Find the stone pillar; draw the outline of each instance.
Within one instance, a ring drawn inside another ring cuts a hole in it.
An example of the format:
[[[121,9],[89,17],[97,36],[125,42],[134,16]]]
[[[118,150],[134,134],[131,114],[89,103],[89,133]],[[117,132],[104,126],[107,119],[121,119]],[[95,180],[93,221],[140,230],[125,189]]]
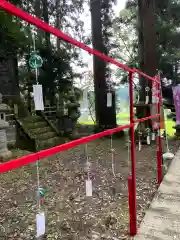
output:
[[[3,161],[11,157],[12,155],[12,153],[8,150],[7,145],[7,139],[6,130],[9,126],[9,123],[4,120],[1,119],[0,122],[0,160]]]
[[[8,150],[7,145],[7,136],[6,131],[9,126],[9,124],[10,123],[6,122],[6,112],[10,111],[9,110],[9,108],[7,104],[3,104],[2,101],[2,94],[0,94],[0,160],[3,161],[11,157],[12,155],[12,153]]]

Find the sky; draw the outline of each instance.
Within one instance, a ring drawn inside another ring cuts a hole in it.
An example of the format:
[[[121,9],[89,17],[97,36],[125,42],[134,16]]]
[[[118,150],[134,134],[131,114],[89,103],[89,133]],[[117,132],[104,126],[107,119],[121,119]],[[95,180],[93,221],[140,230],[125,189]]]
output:
[[[82,19],[83,17],[84,25],[84,29],[86,29],[87,33],[87,34],[91,35],[91,19],[90,12],[88,8],[87,7],[84,13]],[[127,1],[128,0],[117,0],[117,5],[114,7],[115,15],[118,16],[119,12],[124,8]],[[87,63],[88,61],[88,65],[89,69],[92,69],[92,56],[91,56],[87,53],[84,51],[83,50],[81,54],[83,58],[83,60],[84,58]]]
[[[77,72],[78,71],[80,73],[89,71],[93,72],[93,59],[92,55],[89,54],[83,50],[81,50],[81,56],[83,60],[84,63],[88,64],[88,67],[86,67],[82,69],[77,69],[76,66],[74,66]],[[84,12],[82,16],[81,15],[81,20],[83,20],[84,24],[85,33],[90,36],[91,34],[91,15],[89,9],[90,8],[86,6],[84,10]],[[124,8],[127,1],[128,0],[117,0],[117,4],[114,8],[115,15],[118,16],[120,11]],[[86,77],[83,73],[83,77],[80,81],[80,79],[76,79],[75,82],[77,85],[77,87],[79,87],[85,84],[86,87],[87,75]]]
[[[127,0],[117,0],[117,7],[116,5],[115,10],[116,14],[118,14],[120,10],[122,10],[125,6],[125,2],[126,4]]]

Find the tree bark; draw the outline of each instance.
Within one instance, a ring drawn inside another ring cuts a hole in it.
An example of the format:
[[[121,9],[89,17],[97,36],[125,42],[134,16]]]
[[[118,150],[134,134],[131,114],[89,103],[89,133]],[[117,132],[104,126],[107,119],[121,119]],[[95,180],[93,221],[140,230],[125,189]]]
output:
[[[155,4],[154,0],[138,0],[139,14],[139,20],[141,29],[139,29],[140,53],[141,64],[140,66],[142,71],[149,75],[153,77],[156,75],[158,66],[157,60],[156,45],[156,25],[155,8]],[[152,87],[152,82],[146,79],[142,78],[140,78],[140,85],[142,88],[141,95],[141,99],[145,101],[145,94],[144,90],[146,86]]]
[[[103,129],[112,128],[116,126],[116,121],[115,100],[115,94],[113,93],[112,103],[112,107],[107,107],[107,94],[106,73],[106,63],[101,59],[100,58],[93,55],[93,63],[94,79],[95,101],[96,122],[98,128]],[[92,42],[93,48],[103,53],[105,52],[105,48],[103,42],[102,34],[102,30],[101,9],[100,0],[91,0],[90,3],[91,16],[92,32]]]
[[[52,48],[50,38],[50,33],[46,32],[45,33],[45,37],[47,50],[48,52],[47,56],[48,62],[48,72],[49,78],[51,77],[51,73],[53,73],[52,55]],[[54,105],[55,97],[55,85],[53,81],[50,81],[50,79],[48,79],[47,88],[48,86],[48,93],[50,100],[51,105]],[[48,1],[46,0],[42,0],[43,6],[43,15],[44,21],[48,24],[49,24],[49,20],[48,7]]]

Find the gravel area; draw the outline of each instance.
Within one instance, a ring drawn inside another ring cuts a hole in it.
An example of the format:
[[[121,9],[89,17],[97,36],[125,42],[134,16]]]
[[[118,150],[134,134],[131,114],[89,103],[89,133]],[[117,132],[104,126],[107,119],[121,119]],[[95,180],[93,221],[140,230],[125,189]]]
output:
[[[128,220],[129,216],[128,211],[128,203],[127,180],[130,169],[130,165],[128,162],[128,152],[123,139],[113,139],[113,146],[115,153],[115,177],[112,171],[110,144],[110,139],[106,138],[88,144],[88,155],[91,166],[91,176],[93,184],[93,197],[85,197],[85,186],[84,182],[87,177],[86,154],[84,145],[53,156],[47,159],[39,161],[40,181],[40,187],[44,188],[46,192],[41,208],[46,214],[46,236],[42,239],[47,239],[52,240],[56,239],[71,240],[99,239],[104,240],[109,239],[113,240],[122,239],[130,239],[128,236]],[[0,175],[0,239],[16,240],[31,239],[35,239],[36,232],[35,217],[38,210],[37,203],[37,184],[36,163],[25,167]],[[152,199],[157,188],[156,179],[156,147],[153,143],[151,146],[143,146],[142,151],[136,151],[137,163],[137,201],[138,223],[142,220],[144,213]],[[170,149],[175,153],[178,149],[179,145],[179,141],[169,141]]]

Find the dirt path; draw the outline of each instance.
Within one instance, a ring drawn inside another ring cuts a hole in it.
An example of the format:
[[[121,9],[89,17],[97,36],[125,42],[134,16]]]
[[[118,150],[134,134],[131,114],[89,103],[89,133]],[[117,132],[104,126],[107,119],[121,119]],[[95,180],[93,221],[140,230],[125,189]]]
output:
[[[93,197],[88,199],[85,195],[85,190],[84,181],[86,177],[85,171],[86,162],[85,147],[81,146],[57,155],[39,162],[40,174],[40,184],[46,191],[45,197],[42,208],[46,212],[47,222],[46,235],[45,239],[53,240],[58,239],[70,240],[101,239],[103,240],[108,239],[114,240],[119,239],[128,239],[128,205],[127,180],[130,167],[128,163],[128,156],[127,149],[123,140],[117,139],[113,141],[115,152],[115,169],[116,177],[113,176],[111,165],[110,139],[102,139],[88,144],[88,156],[91,163],[91,174],[93,181]],[[23,168],[15,170],[11,172],[0,175],[0,226],[1,228],[0,239],[16,240],[27,239],[35,239],[35,215],[37,211],[36,194],[37,189],[36,172],[36,165],[35,163]],[[144,146],[141,152],[137,152],[137,199],[138,221],[140,222],[143,216],[144,212],[151,200],[157,188],[156,181],[156,148],[152,144],[150,147]],[[173,152],[177,151],[179,145],[179,141],[172,141],[169,145]],[[3,232],[5,228],[7,239]]]

